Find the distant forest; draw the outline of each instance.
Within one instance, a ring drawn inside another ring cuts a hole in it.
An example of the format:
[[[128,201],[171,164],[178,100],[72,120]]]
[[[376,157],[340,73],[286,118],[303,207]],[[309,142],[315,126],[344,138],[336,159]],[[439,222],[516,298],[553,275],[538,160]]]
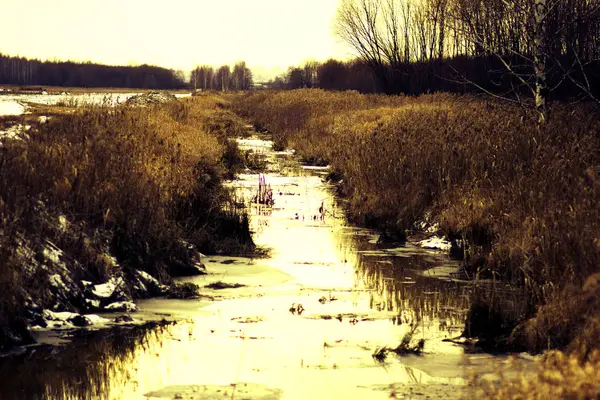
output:
[[[135,66],[109,66],[88,62],[82,63],[32,60],[22,57],[13,57],[0,54],[0,84],[31,85],[42,85],[76,87],[119,87],[154,89],[175,89],[187,87],[182,71],[176,71],[160,67],[147,65]]]

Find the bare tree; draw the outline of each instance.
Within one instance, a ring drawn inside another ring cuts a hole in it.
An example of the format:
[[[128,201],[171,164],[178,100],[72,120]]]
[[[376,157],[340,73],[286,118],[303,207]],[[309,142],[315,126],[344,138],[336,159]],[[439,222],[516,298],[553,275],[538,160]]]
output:
[[[360,57],[373,71],[375,75],[382,83],[384,90],[389,86],[389,78],[388,74],[389,68],[394,61],[392,56],[394,44],[393,33],[389,34],[389,29],[394,29],[392,24],[388,24],[388,32],[382,32],[379,27],[382,16],[380,1],[376,0],[343,0],[337,13],[335,27],[336,34],[344,40],[357,52]]]
[[[551,92],[559,88],[564,82],[569,81],[579,88],[582,94],[595,99],[588,80],[586,67],[594,62],[598,61],[597,44],[593,44],[593,38],[598,36],[598,22],[600,18],[600,0],[514,0],[510,2],[503,0],[454,0],[452,6],[453,26],[457,35],[465,37],[474,50],[474,55],[488,55],[496,58],[510,78],[516,83],[512,94],[520,101],[519,94],[524,89],[529,92],[534,100],[534,107],[538,114],[538,122],[543,123],[548,120],[548,97]],[[590,26],[595,30],[594,34],[589,30]]]
[[[222,91],[228,91],[229,89],[230,82],[231,78],[231,71],[229,66],[227,65],[223,65],[217,70],[216,77],[217,88],[221,90]]]
[[[336,34],[348,43],[371,69],[386,92],[396,92],[401,89],[403,80],[407,77],[406,66],[412,61],[424,61],[443,56],[446,30],[446,11],[448,0],[425,0],[412,2],[408,0],[343,0],[336,17],[335,30]]]
[[[233,70],[232,75],[233,88],[236,90],[248,90],[252,87],[253,81],[252,74],[250,70],[246,65],[245,61],[241,61],[236,63]]]

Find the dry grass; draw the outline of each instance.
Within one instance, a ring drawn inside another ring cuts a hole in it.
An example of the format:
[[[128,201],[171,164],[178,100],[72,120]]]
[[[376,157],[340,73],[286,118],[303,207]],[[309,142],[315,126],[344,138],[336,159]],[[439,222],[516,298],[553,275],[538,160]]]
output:
[[[235,107],[242,114],[254,119],[254,123],[271,131],[278,142],[296,148],[304,157],[327,160],[335,171],[343,176],[342,191],[349,199],[349,214],[355,221],[391,231],[410,231],[428,214],[430,223],[439,223],[440,231],[451,238],[465,239],[468,243],[466,257],[474,272],[502,278],[526,290],[522,300],[526,314],[511,317],[520,321],[535,314],[536,305],[555,304],[562,290],[570,284],[580,287],[587,277],[598,270],[600,263],[600,126],[597,111],[581,106],[577,108],[556,106],[551,110],[552,122],[540,128],[518,107],[472,97],[443,94],[424,95],[416,98],[363,95],[354,92],[330,93],[319,90],[254,93],[239,100]],[[561,301],[576,307],[576,301]]]
[[[537,367],[539,369],[534,373],[521,372],[515,380],[503,376],[500,382],[485,382],[481,385],[481,389],[476,397],[483,399],[533,399],[596,399],[600,397],[600,353],[597,349],[583,361],[578,355],[555,351],[547,353]]]
[[[203,98],[192,98],[144,108],[122,107],[115,108],[86,107],[67,115],[58,116],[28,132],[28,140],[8,140],[0,148],[0,282],[8,284],[0,297],[0,317],[16,312],[19,307],[19,296],[34,295],[41,290],[25,265],[48,240],[64,251],[70,265],[83,267],[73,273],[74,279],[100,280],[119,272],[105,255],[114,254],[126,272],[132,268],[144,269],[163,279],[169,279],[169,273],[180,265],[192,262],[194,257],[183,240],[192,243],[203,252],[240,251],[253,246],[249,235],[247,218],[234,204],[229,192],[220,184],[226,172],[222,162],[227,134],[236,135],[243,127],[239,119],[223,108],[223,99],[214,95]],[[213,132],[213,119],[226,120],[228,114],[233,119]],[[25,247],[32,250],[32,256],[22,254],[17,249]],[[68,224],[67,230],[59,227],[59,216]]]

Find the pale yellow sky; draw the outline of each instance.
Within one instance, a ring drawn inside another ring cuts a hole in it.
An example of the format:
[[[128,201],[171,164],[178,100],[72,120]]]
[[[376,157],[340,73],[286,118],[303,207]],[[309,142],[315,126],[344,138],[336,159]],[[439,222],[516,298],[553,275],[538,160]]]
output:
[[[245,60],[251,67],[262,66],[267,68],[295,66],[308,59],[324,60],[330,57],[347,58],[350,50],[332,33],[332,25],[339,0],[76,0],[0,0],[0,53],[47,59],[90,61],[112,64],[148,63],[176,69],[190,70],[196,64],[231,64],[238,60]]]

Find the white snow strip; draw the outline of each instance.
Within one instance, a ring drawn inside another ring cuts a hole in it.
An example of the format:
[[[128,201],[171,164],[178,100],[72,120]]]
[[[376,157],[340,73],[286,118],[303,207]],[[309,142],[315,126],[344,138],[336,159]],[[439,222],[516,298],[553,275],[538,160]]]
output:
[[[160,286],[160,284],[157,279],[151,276],[151,275],[144,271],[138,270],[136,270],[136,273],[143,282],[144,283],[150,283],[156,285],[156,286]]]

